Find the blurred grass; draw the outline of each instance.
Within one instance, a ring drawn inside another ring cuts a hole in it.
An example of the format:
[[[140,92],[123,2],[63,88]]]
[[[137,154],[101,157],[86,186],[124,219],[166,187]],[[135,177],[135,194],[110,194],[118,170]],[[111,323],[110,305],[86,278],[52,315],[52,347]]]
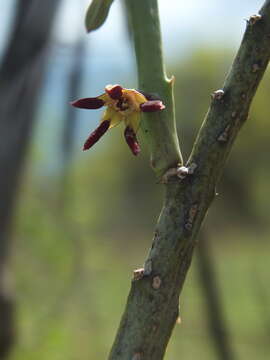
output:
[[[18,216],[18,226],[14,243],[12,267],[12,276],[17,299],[18,343],[11,358],[15,360],[34,359],[105,359],[117,328],[129,288],[133,270],[142,265],[150,244],[152,224],[139,228],[129,224],[127,229],[124,224],[121,231],[111,222],[106,220],[112,213],[116,199],[109,201],[111,208],[105,215],[104,207],[99,204],[99,194],[93,189],[83,189],[85,204],[80,196],[75,202],[80,200],[84,217],[70,211],[61,214],[56,205],[57,193],[44,191],[33,192],[31,185],[24,191]],[[238,232],[234,227],[221,234],[213,234],[212,243],[220,288],[234,348],[240,358],[267,360],[270,354],[269,335],[262,309],[256,295],[255,276],[262,284],[270,303],[268,254],[270,247],[266,236],[259,239],[250,233]],[[185,285],[181,298],[181,326],[177,324],[165,359],[172,360],[181,356],[188,360],[192,360],[199,357],[203,360],[216,359],[212,342],[208,334],[204,303],[197,277],[195,259]],[[106,186],[106,178],[102,178],[99,184],[105,198],[110,192],[110,187]],[[145,216],[141,212],[138,216],[137,222]],[[74,185],[76,197],[79,183]],[[90,212],[84,209],[87,202]],[[101,219],[101,224],[97,224],[97,219]]]

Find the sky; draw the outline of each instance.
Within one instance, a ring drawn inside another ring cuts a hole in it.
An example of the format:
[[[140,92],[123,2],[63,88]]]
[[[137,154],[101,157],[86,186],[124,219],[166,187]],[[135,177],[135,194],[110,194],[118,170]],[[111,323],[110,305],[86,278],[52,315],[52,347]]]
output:
[[[238,47],[245,28],[245,19],[258,12],[263,0],[228,0],[224,1],[216,0],[159,0],[161,26],[165,59],[169,62],[180,60],[188,56],[197,48],[215,46],[234,49]],[[136,87],[135,66],[129,43],[127,39],[125,20],[123,16],[120,0],[114,0],[106,23],[97,31],[87,34],[84,27],[84,16],[90,0],[63,0],[61,5],[55,23],[53,34],[54,41],[59,44],[67,45],[73,43],[80,37],[85,40],[87,53],[85,58],[84,77],[82,86],[81,97],[94,96],[103,92],[106,84],[120,83],[127,87]],[[53,159],[56,149],[52,144],[48,150],[47,142],[57,145],[58,133],[61,128],[61,121],[67,108],[67,100],[64,86],[69,76],[68,70],[72,59],[68,47],[63,46],[61,51],[56,51],[50,58],[40,111],[38,133],[36,137],[38,145],[42,147],[41,151],[47,159]],[[0,16],[0,55],[7,41],[9,25],[12,19],[15,0],[2,0]],[[87,133],[95,128],[99,121],[100,111],[91,112],[91,118],[89,113],[81,111],[78,115],[78,127],[77,132],[78,144],[82,143]],[[43,161],[41,168],[46,167]],[[52,167],[57,169],[57,163]],[[39,140],[42,135],[44,140]]]
[[[257,12],[263,2],[262,0],[228,0],[224,1],[216,0],[191,0],[187,1],[175,0],[159,0],[160,16],[164,46],[165,56],[171,57],[176,53],[183,51],[188,51],[195,47],[213,45],[236,47],[240,40],[245,27],[245,21],[249,16]],[[91,34],[87,35],[84,28],[84,15],[90,0],[62,0],[55,27],[55,37],[61,42],[73,42],[79,35],[85,37],[91,46],[93,56],[102,56],[109,51],[111,57],[117,57],[125,55],[126,47],[125,25],[120,0],[115,0],[111,7],[109,16],[104,26]],[[3,48],[7,37],[8,29],[8,25],[12,17],[12,10],[16,1],[14,0],[2,1],[0,17],[0,52]]]
[[[251,15],[257,13],[263,2],[262,0],[228,0],[224,1],[216,0],[191,0],[187,1],[173,0],[159,0],[160,16],[164,45],[165,54],[170,57],[173,53],[196,46],[213,45],[236,46],[239,42],[242,34],[245,28],[245,20]],[[94,51],[101,54],[109,48],[112,56],[119,56],[123,51],[122,47],[116,45],[116,39],[118,44],[125,43],[125,26],[121,7],[120,0],[115,0],[111,7],[111,11],[107,20],[103,27],[88,36]],[[90,0],[64,0],[61,10],[61,14],[58,19],[57,33],[63,41],[73,41],[78,32],[85,36],[83,21],[85,11]],[[67,18],[69,27],[67,27]],[[73,26],[69,26],[72,22]]]

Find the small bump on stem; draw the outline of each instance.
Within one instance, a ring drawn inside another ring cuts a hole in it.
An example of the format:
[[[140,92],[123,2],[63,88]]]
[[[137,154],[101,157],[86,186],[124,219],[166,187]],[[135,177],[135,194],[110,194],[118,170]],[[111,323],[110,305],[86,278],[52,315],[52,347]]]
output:
[[[213,91],[215,92],[211,94],[212,99],[217,100],[221,100],[225,93],[224,92],[222,89],[218,89],[220,90]]]
[[[152,287],[156,290],[158,290],[160,288],[162,281],[160,277],[159,276],[155,276],[153,279],[152,283]]]
[[[248,24],[252,26],[256,24],[256,23],[262,19],[262,16],[258,14],[257,14],[250,16],[250,17],[247,21]]]
[[[142,279],[144,276],[145,275],[144,268],[141,268],[137,269],[133,271],[133,276],[134,274],[133,280],[137,281],[138,280]]]

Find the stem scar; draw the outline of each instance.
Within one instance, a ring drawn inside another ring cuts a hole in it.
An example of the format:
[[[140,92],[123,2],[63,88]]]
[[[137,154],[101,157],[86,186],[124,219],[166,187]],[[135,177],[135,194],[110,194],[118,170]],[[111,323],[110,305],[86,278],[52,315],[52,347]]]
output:
[[[155,276],[153,279],[152,283],[152,287],[156,290],[160,288],[162,281],[160,277],[159,276]]]

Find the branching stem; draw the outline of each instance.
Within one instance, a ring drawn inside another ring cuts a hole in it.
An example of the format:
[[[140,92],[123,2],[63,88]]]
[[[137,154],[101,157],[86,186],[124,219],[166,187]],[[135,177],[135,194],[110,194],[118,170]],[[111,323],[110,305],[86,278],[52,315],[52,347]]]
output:
[[[178,315],[178,305],[179,297],[192,257],[197,235],[207,210],[215,196],[215,187],[222,173],[232,146],[240,128],[247,118],[250,105],[270,58],[270,0],[267,0],[258,15],[250,17],[242,43],[222,89],[214,93],[212,102],[196,141],[187,166],[195,169],[193,173],[180,180],[177,176],[170,178],[166,188],[166,194],[163,208],[156,227],[153,243],[144,267],[133,281],[127,303],[115,341],[108,360],[162,360]],[[168,92],[168,83],[164,77],[164,68],[161,61],[161,50],[152,43],[160,43],[156,0],[127,0],[134,29],[140,84],[145,91],[157,90],[169,107],[169,113],[173,115],[173,104]],[[157,119],[151,118],[145,119],[145,130],[149,129],[149,135],[153,158],[156,159],[155,150],[159,154],[157,158],[158,170],[165,169],[170,163],[169,159],[177,161],[178,153],[173,144],[177,144],[173,117]],[[161,140],[169,143],[170,157],[166,157],[165,144],[158,148],[158,144]],[[155,53],[160,57],[155,61]],[[161,132],[167,129],[167,133]]]

